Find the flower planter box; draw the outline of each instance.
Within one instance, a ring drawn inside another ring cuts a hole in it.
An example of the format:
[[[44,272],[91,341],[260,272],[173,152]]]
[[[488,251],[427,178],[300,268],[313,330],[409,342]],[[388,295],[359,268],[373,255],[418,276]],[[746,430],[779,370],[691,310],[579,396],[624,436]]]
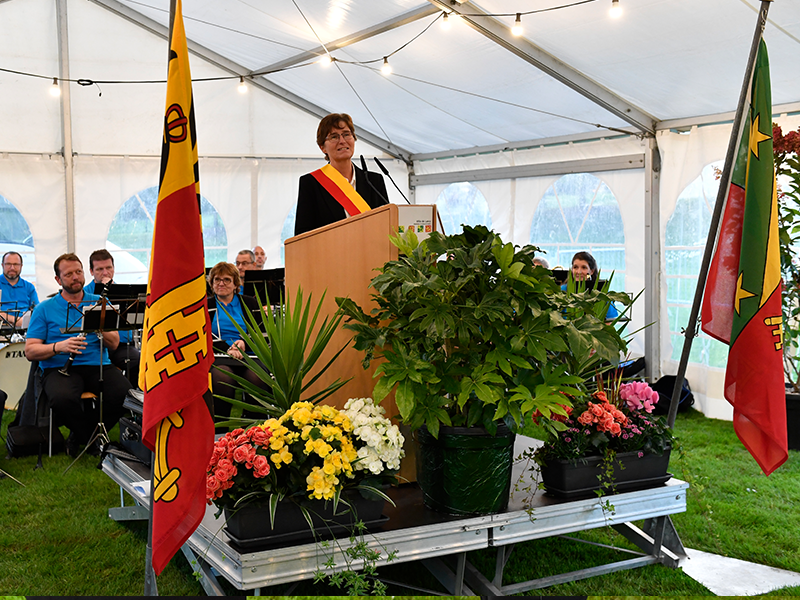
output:
[[[224,514],[226,521],[225,531],[235,547],[241,550],[252,551],[267,549],[271,547],[293,545],[348,535],[352,532],[354,523],[360,519],[369,528],[375,528],[389,519],[382,515],[384,500],[369,500],[362,497],[358,491],[342,494],[353,506],[355,513],[343,503],[339,504],[337,514],[334,514],[332,501],[312,500],[303,499],[300,503],[309,511],[314,527],[312,531],[298,503],[286,498],[279,503],[276,510],[274,528],[270,525],[269,506],[250,503],[235,510],[224,506]]]
[[[601,473],[602,456],[591,456],[583,459],[572,460],[558,459],[548,460],[547,464],[541,467],[541,477],[547,493],[560,498],[569,499],[591,498],[601,486],[598,477]],[[618,453],[614,465],[613,481],[617,492],[625,492],[649,488],[665,482],[672,477],[668,470],[670,451],[666,451],[663,455],[647,454],[639,457],[639,452]],[[611,489],[604,489],[604,493],[610,493]]]

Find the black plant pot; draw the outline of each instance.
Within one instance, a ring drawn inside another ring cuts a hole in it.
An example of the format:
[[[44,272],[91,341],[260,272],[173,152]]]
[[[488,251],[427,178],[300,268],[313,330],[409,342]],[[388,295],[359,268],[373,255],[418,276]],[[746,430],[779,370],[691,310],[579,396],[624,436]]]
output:
[[[541,468],[541,476],[547,493],[560,498],[575,499],[593,497],[601,487],[598,477],[601,473],[602,456],[590,456],[578,460],[550,459]],[[617,493],[649,488],[663,483],[672,477],[668,472],[670,449],[661,455],[644,454],[640,457],[638,452],[630,452],[618,453],[615,460],[612,480]],[[610,493],[611,489],[604,487],[604,493]]]
[[[334,514],[332,501],[302,499],[299,503],[287,498],[277,504],[274,527],[270,524],[269,505],[248,504],[235,509],[224,506],[224,514],[226,521],[226,533],[238,549],[248,551],[262,550],[267,548],[313,542],[314,540],[327,539],[352,533],[356,521],[361,520],[368,528],[376,526],[388,520],[382,514],[384,500],[370,500],[363,498],[357,490],[346,490],[342,496],[352,505],[353,511],[341,502]],[[312,530],[301,509],[301,505],[306,508],[314,526]]]
[[[505,424],[501,423],[494,437],[480,427],[440,427],[438,440],[424,426],[416,432],[417,448],[417,480],[423,492],[423,500],[426,507],[449,514],[465,516],[491,514],[504,511],[508,506],[515,435]]]
[[[787,389],[786,398],[786,411],[787,425],[788,449],[800,450],[800,394],[789,393]]]

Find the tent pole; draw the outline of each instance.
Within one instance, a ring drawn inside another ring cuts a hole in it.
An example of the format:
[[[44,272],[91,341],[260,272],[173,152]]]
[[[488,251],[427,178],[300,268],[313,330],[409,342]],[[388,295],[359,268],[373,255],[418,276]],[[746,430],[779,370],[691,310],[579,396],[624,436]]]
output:
[[[645,337],[645,354],[646,358],[645,375],[647,380],[652,383],[660,378],[661,369],[660,336],[662,329],[660,325],[661,287],[661,266],[662,252],[660,217],[660,181],[661,161],[657,141],[655,137],[647,139],[647,150],[645,154],[645,243],[645,288],[649,292],[645,295],[644,322],[647,326],[644,331]]]
[[[60,98],[62,139],[62,150],[65,172],[65,192],[66,244],[68,253],[76,251],[74,188],[74,169],[70,85],[68,80],[70,76],[69,44],[68,33],[67,0],[56,0],[57,14],[58,46],[59,60],[59,80],[61,92]]]
[[[722,213],[729,187],[734,158],[738,148],[739,136],[751,85],[757,52],[767,20],[769,5],[773,0],[762,0],[738,103],[716,200],[707,238],[705,250],[701,265],[692,307],[687,325],[684,332],[685,338],[677,375],[671,398],[668,419],[670,429],[674,426],[681,392],[693,340],[697,333],[698,316],[710,264],[717,236]]]

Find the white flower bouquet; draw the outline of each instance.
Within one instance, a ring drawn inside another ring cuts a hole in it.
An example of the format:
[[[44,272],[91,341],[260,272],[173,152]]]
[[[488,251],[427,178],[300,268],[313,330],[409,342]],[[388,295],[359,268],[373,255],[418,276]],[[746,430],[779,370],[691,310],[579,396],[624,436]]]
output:
[[[375,475],[383,474],[387,471],[396,472],[400,467],[400,461],[405,455],[403,448],[404,438],[397,426],[383,416],[385,409],[379,405],[375,405],[372,398],[354,398],[347,401],[342,412],[348,417],[353,427],[352,435],[365,445],[358,444],[358,459],[352,463],[355,470],[368,471]]]

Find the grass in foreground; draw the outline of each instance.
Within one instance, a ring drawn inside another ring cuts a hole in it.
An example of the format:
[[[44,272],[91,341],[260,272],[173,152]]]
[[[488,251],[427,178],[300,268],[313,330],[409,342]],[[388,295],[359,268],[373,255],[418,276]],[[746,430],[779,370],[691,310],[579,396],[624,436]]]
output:
[[[0,480],[4,506],[0,520],[0,589],[7,593],[34,595],[140,595],[143,588],[146,523],[121,524],[108,519],[107,508],[119,505],[119,488],[96,467],[97,459],[85,457],[65,476],[60,475],[70,461],[64,454],[45,459],[45,470],[33,470],[37,457],[0,461],[0,467],[27,485],[23,488],[7,478]],[[686,513],[672,517],[686,547],[800,572],[800,453],[791,451],[789,461],[767,479],[737,440],[730,422],[707,419],[697,412],[680,415],[676,428],[684,453],[673,452],[670,467],[675,476],[691,482]],[[678,570],[652,566],[528,592],[535,595],[704,596],[711,592]],[[553,537],[517,545],[507,565],[504,585],[629,557],[613,551]],[[161,595],[203,595],[203,591],[180,553],[157,580]],[[418,587],[420,594],[443,589],[421,565],[405,563],[385,566],[379,570],[383,577]],[[288,585],[262,589],[262,594],[340,595],[342,590],[305,581],[290,591]],[[608,528],[581,533],[583,539],[630,548],[626,540]],[[471,552],[469,558],[490,580],[494,569],[494,551]],[[772,596],[800,596],[800,587],[774,591]],[[388,593],[406,596],[416,591],[390,584]],[[13,413],[5,414],[2,435]],[[225,583],[228,594],[242,594]]]

